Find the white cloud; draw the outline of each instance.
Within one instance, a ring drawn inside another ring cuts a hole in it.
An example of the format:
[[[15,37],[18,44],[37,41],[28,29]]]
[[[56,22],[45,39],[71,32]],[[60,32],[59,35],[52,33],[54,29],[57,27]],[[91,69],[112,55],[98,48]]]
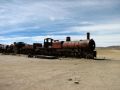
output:
[[[112,46],[116,45],[120,45],[120,35],[118,34],[114,34],[112,35],[92,35],[91,38],[94,38],[95,42],[96,40],[96,45],[100,47],[102,46],[103,47],[110,46],[114,45]]]
[[[105,31],[110,32],[118,32],[120,29],[120,23],[112,23],[114,24],[110,23],[108,24],[94,24],[82,26],[74,26],[69,28],[65,31],[59,32],[60,33],[70,33],[79,32],[77,33],[82,32],[98,32],[96,31],[103,32],[104,34]],[[88,22],[83,23],[85,22],[82,23],[85,24],[85,23],[88,24],[90,23]]]
[[[7,30],[0,31],[0,34],[5,34],[14,32],[27,31],[25,30],[29,31],[27,30],[31,31],[29,30],[33,31],[35,29],[41,28],[38,26],[30,26],[28,27],[18,27],[17,29],[17,27],[10,29],[12,28],[8,28]]]
[[[56,0],[54,2],[52,1],[47,0],[43,1],[35,0],[36,1],[31,0],[23,1],[14,0],[13,2],[5,2],[0,4],[0,26],[5,26],[14,25],[18,24],[18,25],[22,23],[27,23],[33,21],[37,22],[39,18],[39,23],[41,20],[41,23],[49,20],[56,20],[63,19],[64,17],[68,18],[66,17],[72,16],[74,11],[70,11],[72,10],[70,9],[77,8],[82,12],[84,11],[82,9],[84,8],[85,13],[86,12],[91,9],[95,9],[99,6],[97,5],[102,5],[98,8],[104,8],[108,6],[112,8],[111,5],[116,1],[101,0],[103,1],[96,0],[90,1],[92,0],[82,0],[70,1],[64,0],[60,1]],[[94,8],[89,8],[89,7],[93,7]],[[86,10],[85,8],[86,6]]]
[[[28,23],[33,21],[34,22],[38,21],[42,23],[43,22],[50,20],[61,19],[61,18],[66,16],[67,12],[58,5],[59,6],[50,3],[48,2],[44,2],[36,1],[38,2],[31,1],[33,2],[21,3],[23,4],[16,3],[18,4],[14,3],[5,3],[0,6],[0,26],[5,26],[5,28],[7,24],[7,26],[11,25],[9,26],[14,25],[18,25],[22,23]]]
[[[79,34],[87,32],[90,32],[96,34],[102,34],[100,33],[105,34],[110,33],[108,34],[116,33],[120,33],[120,22],[117,21],[119,20],[113,20],[115,21],[111,20],[113,21],[108,21],[106,24],[105,22],[103,23],[94,22],[88,21],[82,21],[77,23],[77,25],[72,25],[68,27],[67,27],[64,29],[60,31],[56,31],[51,33],[54,34],[67,34],[65,33],[69,34],[68,33],[70,34],[75,33]]]
[[[112,22],[113,19],[118,19],[119,22],[119,6],[118,8],[118,12],[112,14],[116,14],[112,16],[108,15],[105,13],[105,16],[104,16],[104,10],[107,12],[106,10],[110,10],[110,12],[117,10],[115,5],[119,4],[120,2],[119,0],[74,0],[76,1],[70,0],[60,0],[62,1],[54,0],[11,0],[13,1],[5,0],[1,0],[0,3],[0,34],[4,37],[0,37],[1,43],[11,43],[15,41],[24,41],[29,43],[34,42],[42,42],[44,38],[49,37],[51,37],[57,39],[64,40],[66,36],[65,33],[78,33],[89,32],[93,33],[93,37],[94,37],[96,41],[98,46],[103,45],[114,45],[119,44],[120,38],[118,37],[120,33],[120,23],[116,21]],[[32,31],[33,33],[36,28],[42,28],[40,27],[45,27],[46,32],[54,34],[54,35],[34,36],[32,36]],[[28,31],[31,30],[31,37],[23,36],[17,36],[19,33],[14,37],[4,36],[4,34],[10,34],[8,33],[23,31],[21,32]],[[72,40],[77,40],[82,38],[86,38],[86,35],[81,36],[75,35],[69,35],[74,39]],[[46,29],[47,26],[50,26],[50,28],[54,30],[55,32],[54,33],[50,32],[49,32],[48,28]],[[55,31],[56,29],[57,28],[51,27],[55,25],[59,28],[62,30],[60,31]],[[113,33],[111,32],[115,33],[119,32],[118,35],[114,34],[112,34],[108,35],[104,33]],[[56,33],[59,34],[65,34],[63,35],[55,35]],[[99,36],[95,33],[97,33],[102,36]],[[94,12],[99,11],[98,14]],[[108,19],[102,17],[106,16]],[[72,23],[69,26],[68,23]],[[91,15],[90,17],[91,13],[93,13],[92,16]],[[94,20],[92,22],[92,19],[96,19]],[[111,19],[111,16],[114,17]],[[79,18],[79,17],[83,17],[84,18]],[[111,20],[111,21],[110,22],[107,20]],[[98,15],[99,13],[100,11],[100,15]],[[96,23],[93,22],[96,21]],[[62,31],[63,28],[64,31]]]
[[[96,23],[93,22],[83,21],[78,24],[82,25],[92,25]]]
[[[34,27],[42,27],[46,25],[49,25],[49,23],[54,22],[52,21],[63,20],[65,16],[66,18],[68,15],[67,11],[60,6],[59,3],[55,4],[48,1],[47,2],[39,1],[40,0],[32,1],[32,0],[28,2],[24,3],[25,2],[21,3],[20,1],[15,0],[13,0],[17,2],[16,3],[12,2],[11,4],[11,2],[7,2],[0,4],[0,30],[1,30],[0,34],[4,34],[13,32],[17,32],[22,31],[24,32],[24,30],[34,29]],[[25,26],[26,25],[28,26]]]

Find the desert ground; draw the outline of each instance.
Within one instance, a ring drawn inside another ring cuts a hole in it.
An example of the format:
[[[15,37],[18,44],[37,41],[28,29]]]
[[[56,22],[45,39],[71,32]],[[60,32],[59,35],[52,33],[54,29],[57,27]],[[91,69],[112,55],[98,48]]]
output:
[[[29,58],[26,56],[2,55],[0,55],[0,90],[120,90],[120,50],[116,49],[104,49],[98,48],[97,50],[98,54],[97,58],[102,58],[105,60],[100,59],[98,60],[80,59],[70,58],[50,59],[43,59],[33,58]]]

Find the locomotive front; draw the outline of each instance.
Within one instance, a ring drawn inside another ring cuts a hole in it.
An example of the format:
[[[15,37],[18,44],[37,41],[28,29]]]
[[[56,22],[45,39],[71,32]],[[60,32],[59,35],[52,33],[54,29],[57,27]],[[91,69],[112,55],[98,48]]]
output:
[[[96,53],[95,48],[96,44],[95,46],[95,41],[92,39],[90,39],[90,33],[87,33],[87,39],[83,40],[75,41],[71,41],[70,37],[68,37],[67,36],[66,41],[64,41],[63,45],[62,45],[64,49],[68,49],[72,51],[70,52],[74,52],[74,54],[78,55],[78,53],[80,57],[81,56],[84,58],[92,58],[96,57]]]

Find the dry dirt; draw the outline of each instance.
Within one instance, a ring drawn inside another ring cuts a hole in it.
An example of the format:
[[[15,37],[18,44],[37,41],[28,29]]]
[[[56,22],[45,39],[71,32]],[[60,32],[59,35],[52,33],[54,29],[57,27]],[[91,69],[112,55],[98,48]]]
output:
[[[89,60],[81,59],[69,58],[53,59],[55,60],[42,59],[28,58],[25,56],[18,56],[4,55],[0,55],[0,90],[120,90],[120,50],[108,49],[97,49],[99,58],[104,58],[107,60]]]

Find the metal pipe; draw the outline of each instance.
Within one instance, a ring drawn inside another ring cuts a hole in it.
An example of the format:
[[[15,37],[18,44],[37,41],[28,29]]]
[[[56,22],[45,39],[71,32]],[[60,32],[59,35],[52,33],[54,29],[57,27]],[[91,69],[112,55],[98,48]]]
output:
[[[88,41],[90,38],[90,34],[91,33],[87,32],[87,37]]]
[[[66,41],[71,41],[71,38],[70,37],[66,37]]]

